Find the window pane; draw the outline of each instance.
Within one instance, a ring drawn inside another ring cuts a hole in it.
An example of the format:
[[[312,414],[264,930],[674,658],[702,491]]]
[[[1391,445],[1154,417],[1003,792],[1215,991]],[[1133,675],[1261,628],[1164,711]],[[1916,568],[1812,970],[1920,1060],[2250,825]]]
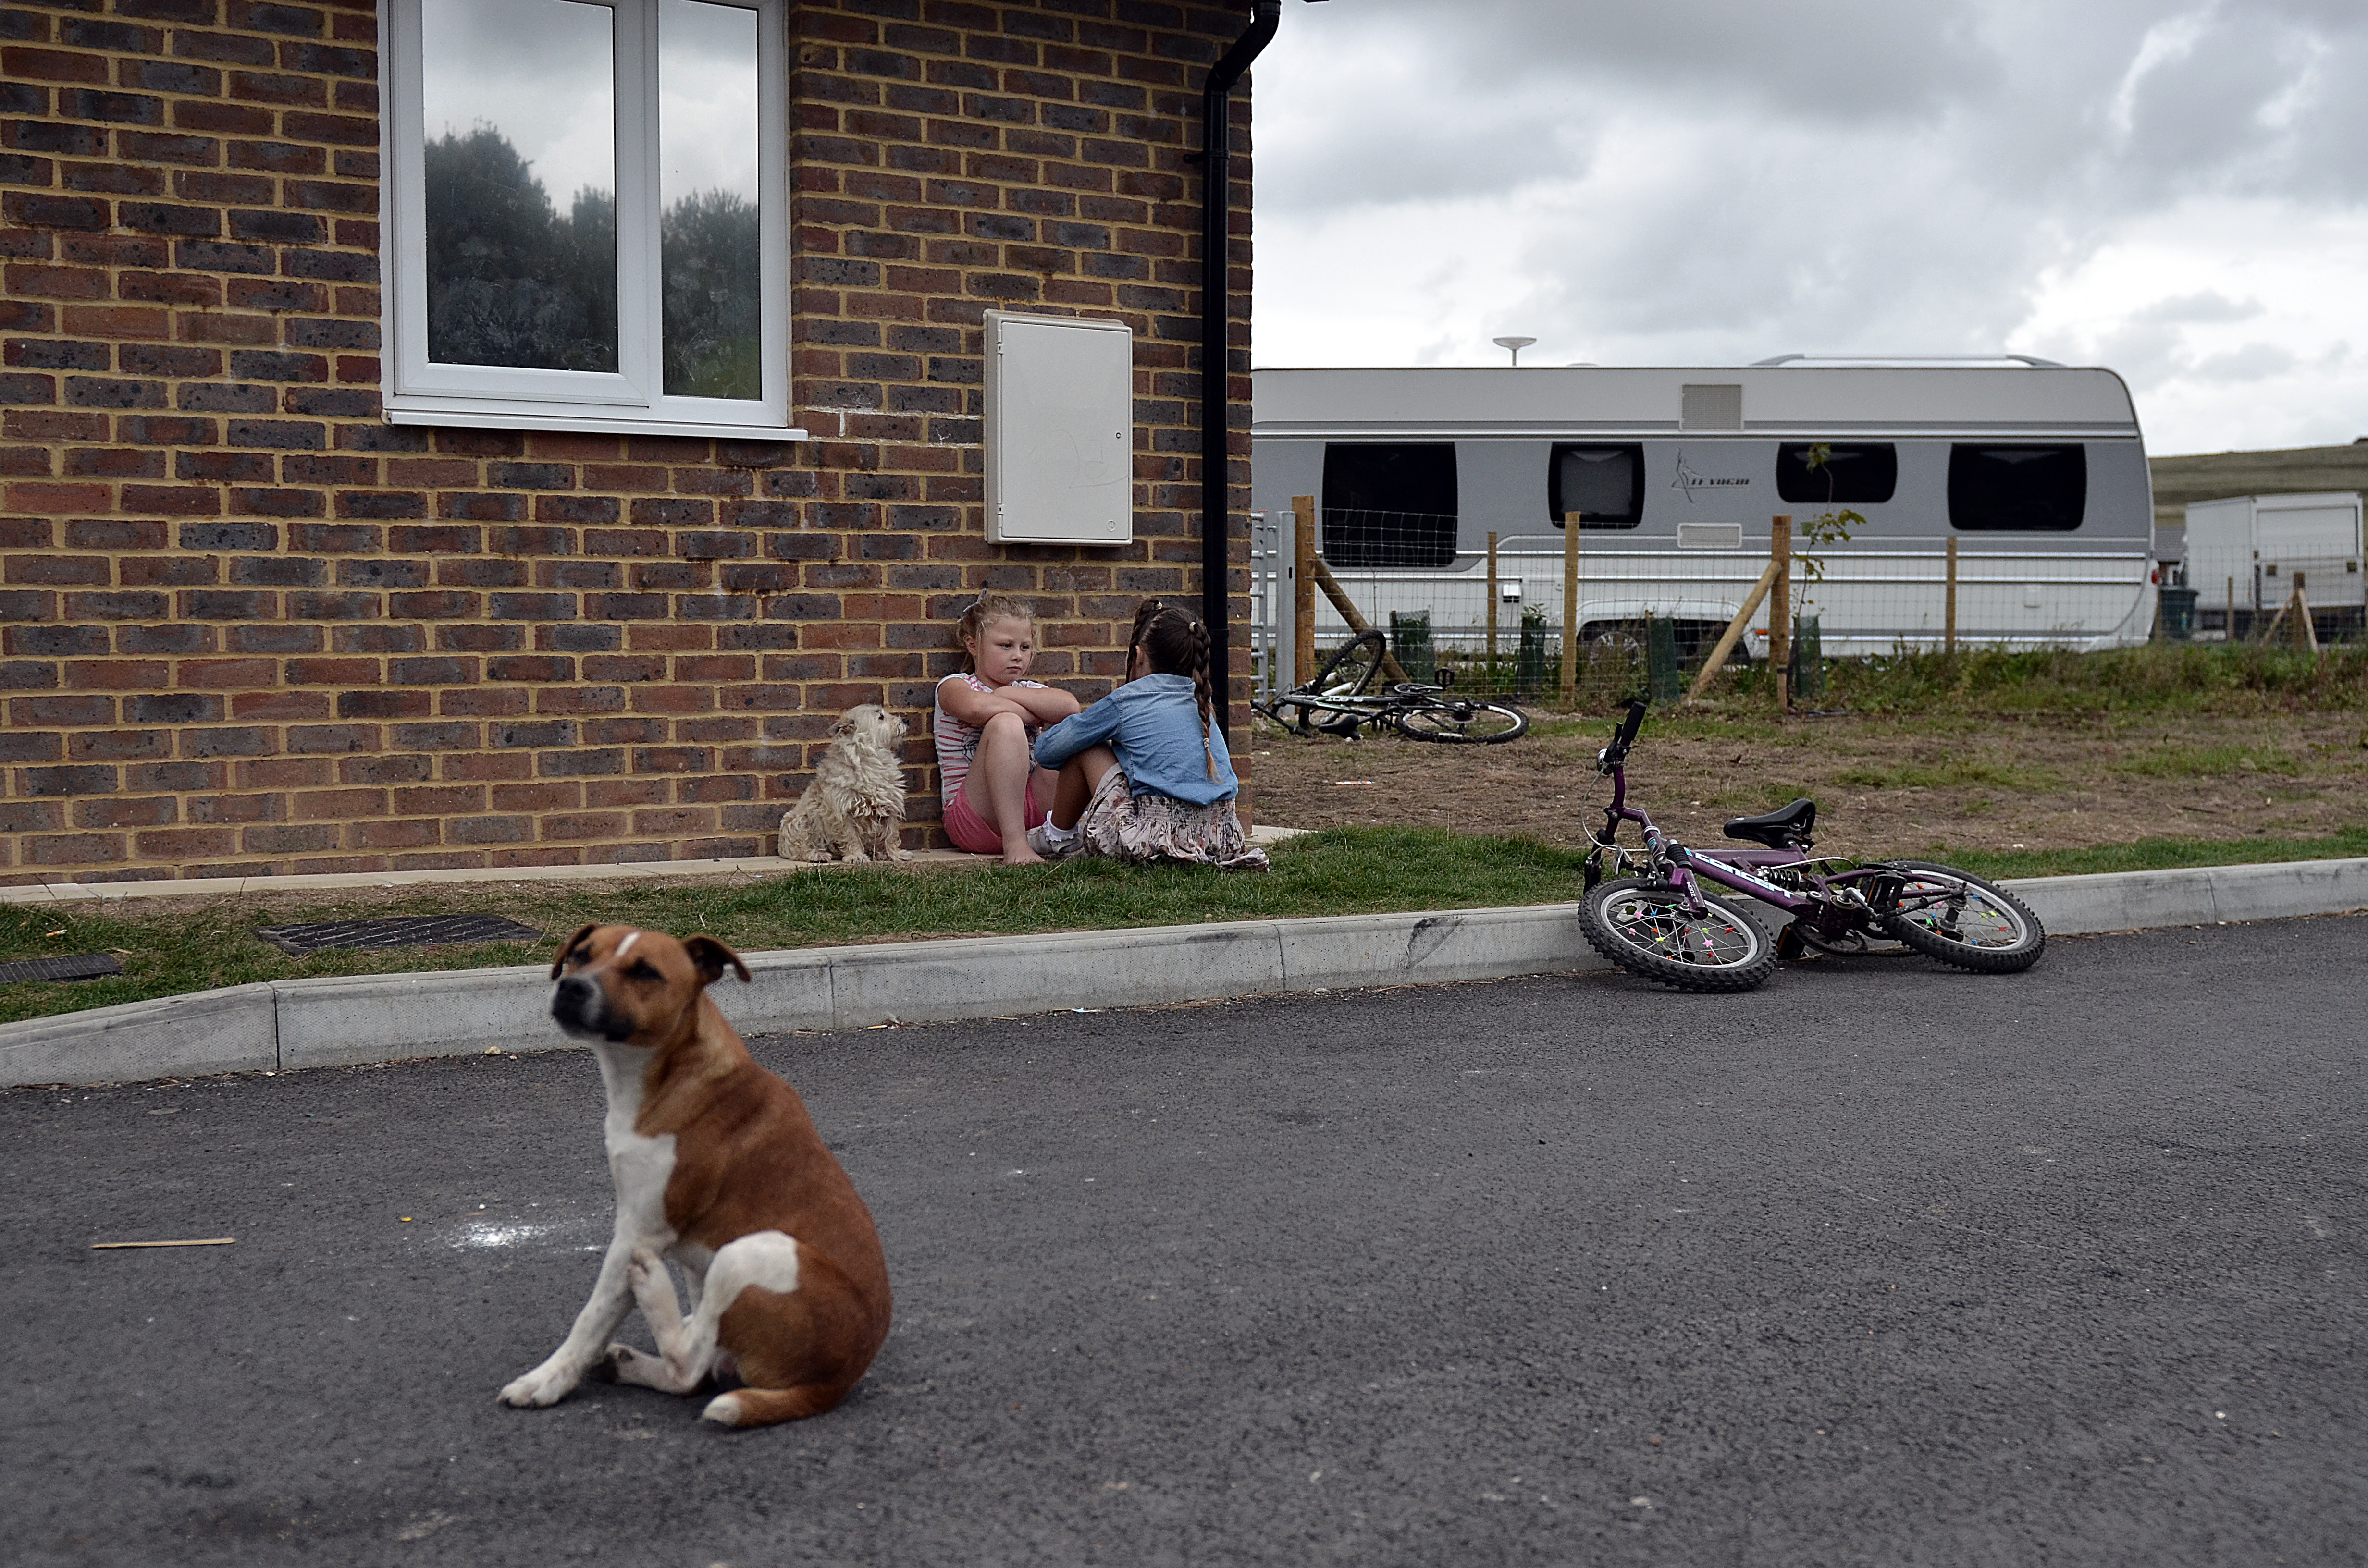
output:
[[[1843,506],[1889,502],[1896,493],[1897,467],[1896,446],[1887,444],[1828,445],[1827,460],[1813,469],[1810,465],[1810,444],[1787,444],[1779,447],[1777,470],[1780,498],[1793,504]]]
[[[1558,445],[1552,451],[1549,491],[1550,519],[1557,527],[1563,527],[1569,511],[1581,514],[1581,529],[1633,528],[1640,521],[1643,460],[1641,445]]]
[[[2078,446],[1957,446],[1952,449],[1948,485],[1949,519],[1957,530],[2074,530],[2081,525],[2085,510],[2086,479],[2085,448]]]
[[[697,0],[663,0],[659,16],[664,389],[667,395],[754,400],[761,396],[761,234],[758,183],[757,13]]]
[[[1326,445],[1324,474],[1322,552],[1331,564],[1349,567],[1439,567],[1453,562],[1457,544],[1457,483],[1455,448],[1451,444],[1355,444]]]
[[[423,0],[422,19],[428,355],[446,363],[613,372],[618,369],[614,117],[615,49],[611,9],[573,0]]]

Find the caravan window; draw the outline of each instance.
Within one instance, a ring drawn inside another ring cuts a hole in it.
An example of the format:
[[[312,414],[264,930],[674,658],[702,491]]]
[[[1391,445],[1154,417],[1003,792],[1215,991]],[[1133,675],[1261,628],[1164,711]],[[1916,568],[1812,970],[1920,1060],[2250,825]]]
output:
[[[1457,544],[1457,484],[1455,449],[1452,443],[1388,444],[1337,443],[1326,447],[1323,489],[1323,554],[1331,564],[1349,567],[1434,568],[1452,563]]]
[[[1582,529],[1636,528],[1641,519],[1643,458],[1640,445],[1565,444],[1554,447],[1550,461],[1549,504],[1551,522],[1560,528],[1569,511],[1580,512]]]
[[[2074,530],[2083,522],[2087,483],[2085,448],[2078,445],[1955,445],[1951,451],[1947,500],[1952,527],[1961,530]]]
[[[1879,504],[1892,501],[1897,485],[1897,449],[1892,444],[1828,444],[1827,460],[1814,469],[1809,464],[1810,444],[1782,444],[1778,450],[1777,473],[1779,496],[1787,503],[1819,506],[1851,506]]]

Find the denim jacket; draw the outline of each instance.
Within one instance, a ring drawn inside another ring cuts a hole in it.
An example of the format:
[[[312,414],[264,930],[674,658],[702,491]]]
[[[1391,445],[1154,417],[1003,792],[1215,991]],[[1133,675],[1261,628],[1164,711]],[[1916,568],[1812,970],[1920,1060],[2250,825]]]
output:
[[[1034,743],[1033,756],[1040,767],[1055,768],[1095,744],[1108,743],[1135,792],[1154,792],[1199,806],[1234,798],[1239,788],[1222,731],[1213,722],[1207,730],[1207,755],[1190,677],[1182,675],[1153,674],[1130,681],[1077,713],[1046,729]],[[1206,756],[1213,755],[1217,777],[1209,777]]]

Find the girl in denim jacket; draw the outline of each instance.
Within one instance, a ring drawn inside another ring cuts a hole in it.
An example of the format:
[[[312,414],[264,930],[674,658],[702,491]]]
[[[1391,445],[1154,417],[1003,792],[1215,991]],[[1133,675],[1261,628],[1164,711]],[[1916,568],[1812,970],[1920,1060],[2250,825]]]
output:
[[[1037,767],[1060,770],[1049,821],[1029,832],[1030,846],[1050,858],[1086,854],[1139,862],[1176,861],[1239,869],[1265,869],[1266,856],[1249,844],[1234,805],[1239,789],[1221,729],[1214,722],[1208,632],[1190,609],[1151,599],[1139,608],[1130,639],[1129,678],[1110,695],[1043,731],[1033,747]]]

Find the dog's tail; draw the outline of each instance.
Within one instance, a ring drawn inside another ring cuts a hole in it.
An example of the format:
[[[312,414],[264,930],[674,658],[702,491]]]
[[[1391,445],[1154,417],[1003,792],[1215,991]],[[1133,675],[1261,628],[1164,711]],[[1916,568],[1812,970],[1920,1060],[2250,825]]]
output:
[[[770,1425],[825,1414],[841,1403],[853,1385],[851,1381],[842,1384],[814,1384],[784,1390],[744,1388],[716,1397],[703,1409],[702,1417],[729,1426],[746,1427]]]

